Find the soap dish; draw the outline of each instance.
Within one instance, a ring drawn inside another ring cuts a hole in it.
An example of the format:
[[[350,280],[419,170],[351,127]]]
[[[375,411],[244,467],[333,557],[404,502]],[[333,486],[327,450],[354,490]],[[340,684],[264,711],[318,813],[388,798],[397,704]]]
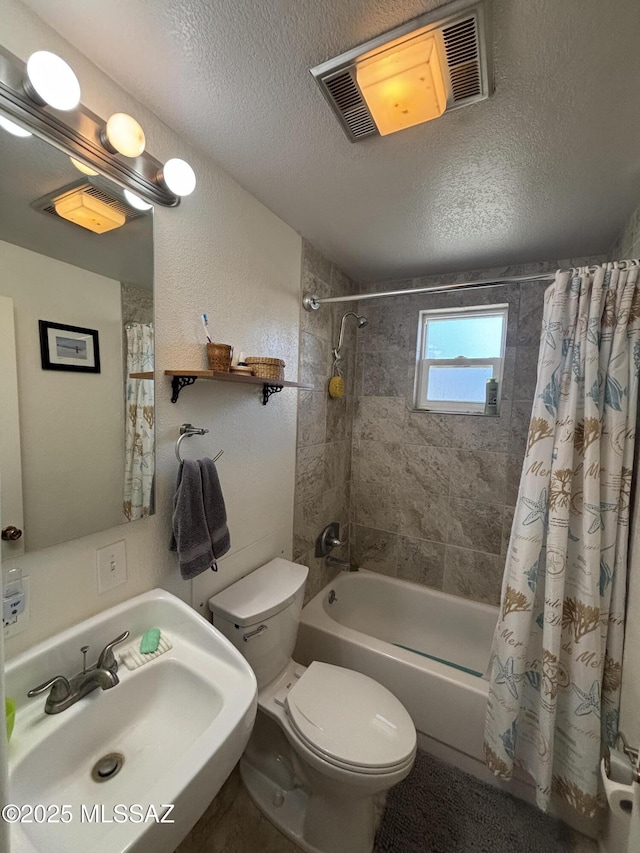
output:
[[[133,642],[121,650],[119,654],[120,660],[129,670],[134,670],[156,658],[172,648],[172,643],[163,632],[159,641],[157,650],[148,654],[144,654],[139,651],[141,637],[139,637]]]

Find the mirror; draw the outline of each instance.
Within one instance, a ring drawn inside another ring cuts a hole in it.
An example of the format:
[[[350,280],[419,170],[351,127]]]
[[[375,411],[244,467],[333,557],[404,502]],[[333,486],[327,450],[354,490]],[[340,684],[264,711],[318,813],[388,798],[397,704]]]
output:
[[[102,176],[82,174],[65,154],[36,137],[18,138],[0,128],[0,409],[0,477],[4,558],[10,558],[152,514],[155,464],[153,367],[153,211],[138,211],[126,203],[122,189]],[[109,218],[122,224],[101,234],[76,224],[78,218],[98,228]]]

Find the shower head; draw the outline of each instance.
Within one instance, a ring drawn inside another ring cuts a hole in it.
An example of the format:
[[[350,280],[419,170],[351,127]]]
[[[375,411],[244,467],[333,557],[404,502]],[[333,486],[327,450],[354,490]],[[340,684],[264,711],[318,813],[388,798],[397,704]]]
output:
[[[363,328],[369,323],[368,319],[362,315],[357,315],[355,312],[351,311],[344,314],[341,321],[339,338],[338,343],[333,352],[334,359],[338,360],[340,356],[340,350],[341,350],[344,332],[345,321],[348,316],[353,316],[357,319],[357,328]]]

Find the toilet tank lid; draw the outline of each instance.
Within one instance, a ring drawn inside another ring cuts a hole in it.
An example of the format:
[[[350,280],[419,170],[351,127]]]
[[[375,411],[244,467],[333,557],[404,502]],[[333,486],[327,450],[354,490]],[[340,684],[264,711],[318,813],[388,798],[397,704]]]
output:
[[[309,571],[308,567],[279,558],[275,558],[209,599],[209,608],[212,613],[243,627],[250,625],[274,615],[289,605],[304,586]]]

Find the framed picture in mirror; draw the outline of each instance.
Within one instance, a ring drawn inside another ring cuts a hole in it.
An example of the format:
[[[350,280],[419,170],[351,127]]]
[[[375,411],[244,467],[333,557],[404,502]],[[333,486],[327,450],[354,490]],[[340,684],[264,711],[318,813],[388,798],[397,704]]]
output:
[[[100,373],[100,360],[98,330],[90,329],[47,321],[39,320],[40,341],[42,369]]]

